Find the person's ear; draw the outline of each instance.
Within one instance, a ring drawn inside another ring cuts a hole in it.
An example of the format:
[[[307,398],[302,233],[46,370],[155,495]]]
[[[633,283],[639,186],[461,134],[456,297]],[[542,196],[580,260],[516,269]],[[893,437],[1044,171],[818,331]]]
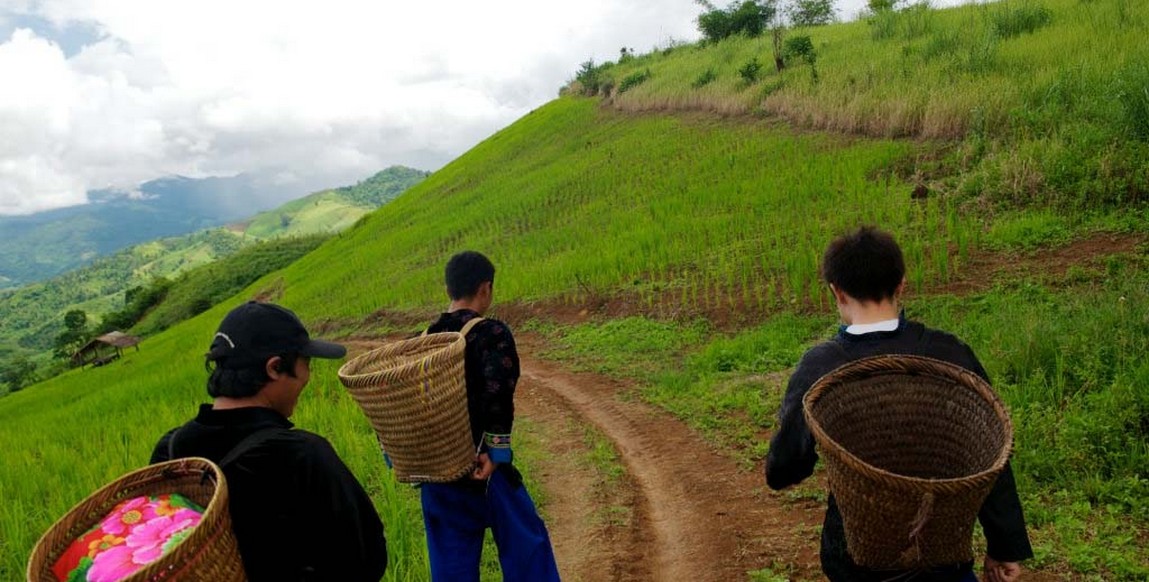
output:
[[[268,359],[265,364],[265,371],[268,377],[272,380],[277,380],[283,372],[282,367],[282,358],[279,356],[275,356]]]
[[[848,302],[848,296],[842,291],[833,284],[828,284],[831,290],[837,303],[844,304]]]
[[[480,286],[479,291],[480,295],[486,298],[492,297],[493,289],[493,281],[484,281]]]
[[[904,276],[901,281],[895,290],[894,297],[896,298],[900,297],[903,293],[905,289],[906,285],[906,279]]]

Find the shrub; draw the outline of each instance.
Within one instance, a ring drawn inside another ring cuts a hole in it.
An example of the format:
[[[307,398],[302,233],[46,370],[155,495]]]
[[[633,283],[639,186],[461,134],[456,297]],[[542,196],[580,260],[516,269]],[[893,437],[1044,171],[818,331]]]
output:
[[[933,27],[933,19],[934,13],[930,4],[929,0],[922,0],[907,7],[899,13],[899,19],[903,22],[905,38],[912,39],[922,36],[930,32]]]
[[[810,36],[795,36],[785,39],[783,52],[787,60],[799,58],[810,64],[814,63],[816,59],[815,50]]]
[[[897,30],[898,14],[891,9],[875,11],[867,20],[867,24],[870,26],[871,38],[874,40],[883,40],[893,38],[896,34]]]
[[[1135,139],[1149,141],[1149,65],[1142,63],[1127,67],[1119,76],[1117,97],[1122,109],[1124,125],[1128,134]]]
[[[692,84],[692,87],[696,89],[703,87],[716,80],[717,76],[713,70],[709,68],[696,78]]]
[[[1015,7],[1012,3],[1003,2],[991,13],[991,23],[994,31],[1000,38],[1008,38],[1026,33],[1031,33],[1049,24],[1052,20],[1052,12],[1047,8],[1039,4],[1032,4],[1024,3]]]
[[[604,71],[612,64],[608,62],[597,66],[592,59],[582,63],[575,77],[575,81],[581,86],[583,95],[592,96],[598,94],[602,91],[604,85],[611,82]],[[605,92],[609,93],[609,88]]]
[[[620,94],[625,92],[634,87],[644,82],[651,77],[650,69],[645,69],[645,70],[633,73],[624,78],[619,85],[618,90]]]
[[[761,69],[761,65],[756,56],[743,65],[738,71],[740,76],[747,84],[751,84],[757,81],[759,73]]]

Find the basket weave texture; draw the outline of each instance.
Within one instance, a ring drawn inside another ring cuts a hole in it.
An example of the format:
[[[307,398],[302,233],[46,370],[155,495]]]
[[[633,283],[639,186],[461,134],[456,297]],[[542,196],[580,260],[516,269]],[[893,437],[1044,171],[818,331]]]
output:
[[[842,366],[818,380],[804,398],[804,416],[819,446],[827,469],[829,485],[843,517],[848,552],[857,564],[876,569],[914,569],[973,560],[971,536],[976,515],[1009,457],[1012,446],[1012,427],[1007,411],[998,396],[980,376],[954,365],[926,357],[902,355],[870,357]]]
[[[461,332],[436,333],[391,343],[350,360],[339,369],[338,376],[368,418],[390,460],[397,479],[402,482],[450,482],[465,476],[474,467],[476,450],[472,439],[465,380],[465,335],[481,318],[469,320]]]
[[[71,543],[100,522],[121,502],[139,496],[178,493],[206,508],[200,522],[189,535],[169,552],[120,582],[168,581],[195,582],[244,582],[246,577],[236,541],[231,528],[226,480],[220,468],[205,458],[189,457],[152,465],[124,475],[84,499],[47,530],[34,547],[27,569],[27,582],[57,582],[51,568]]]

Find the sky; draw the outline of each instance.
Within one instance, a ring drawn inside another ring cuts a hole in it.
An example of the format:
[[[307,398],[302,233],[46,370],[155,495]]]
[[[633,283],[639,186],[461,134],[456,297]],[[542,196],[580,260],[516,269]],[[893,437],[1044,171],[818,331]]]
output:
[[[131,191],[144,181],[172,175],[197,177],[249,174],[293,197],[318,189],[354,183],[390,165],[399,164],[435,171],[486,137],[554,98],[584,60],[615,60],[624,45],[643,53],[673,41],[697,41],[696,16],[702,10],[691,0],[530,0],[409,2],[345,0],[0,0],[0,215],[14,215],[85,203],[88,190],[113,188]],[[843,16],[855,14],[862,0],[843,0],[838,7]]]

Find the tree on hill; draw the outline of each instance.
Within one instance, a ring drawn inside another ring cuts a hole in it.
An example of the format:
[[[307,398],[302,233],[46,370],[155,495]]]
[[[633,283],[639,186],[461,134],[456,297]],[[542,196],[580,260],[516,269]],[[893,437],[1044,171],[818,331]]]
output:
[[[718,8],[708,0],[695,0],[705,10],[697,19],[699,30],[707,41],[716,42],[737,34],[743,34],[749,37],[760,36],[777,14],[776,0],[748,0],[736,1],[724,9]]]
[[[794,0],[791,4],[786,7],[785,12],[792,26],[798,27],[811,26],[817,26],[829,24],[836,20],[836,11],[833,0]]]
[[[0,367],[0,383],[5,384],[9,392],[16,392],[34,382],[36,369],[35,365],[22,355],[6,361],[2,367]]]
[[[53,344],[53,353],[55,357],[62,359],[69,358],[77,350],[90,339],[91,334],[87,326],[87,314],[82,309],[68,310],[64,317],[65,330],[59,333],[56,337]]]
[[[403,166],[391,166],[352,186],[337,188],[336,192],[355,203],[374,208],[380,206],[396,197],[404,191],[425,179],[431,173]]]

